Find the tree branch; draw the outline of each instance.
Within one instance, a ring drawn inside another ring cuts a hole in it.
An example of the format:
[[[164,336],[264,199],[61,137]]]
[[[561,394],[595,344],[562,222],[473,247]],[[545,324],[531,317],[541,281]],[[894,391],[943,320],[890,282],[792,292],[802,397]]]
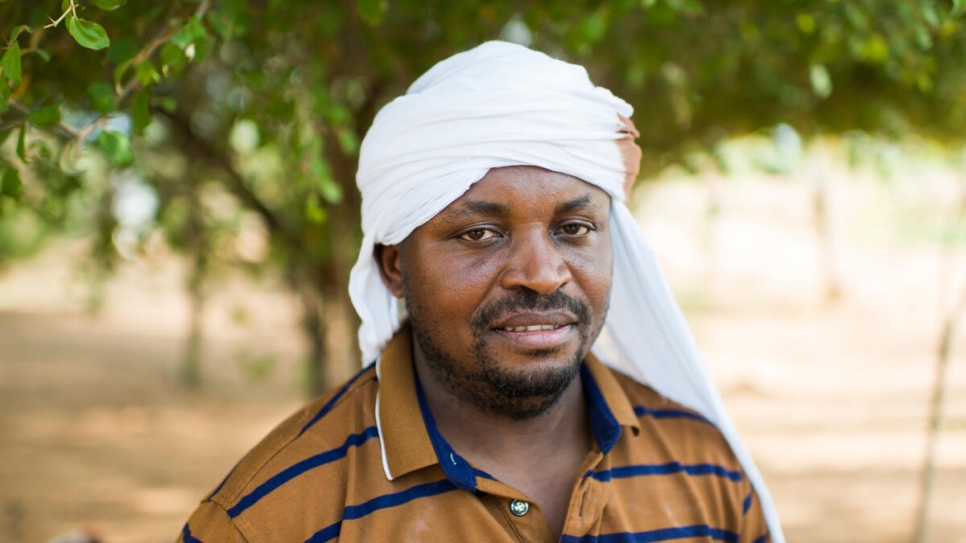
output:
[[[80,140],[84,137],[82,130],[75,129],[67,125],[62,122],[58,121],[54,126],[68,135],[73,139]],[[21,113],[27,118],[31,112],[29,108],[18,101],[14,99],[11,99],[8,104],[11,107]]]
[[[257,196],[248,186],[243,178],[226,155],[206,141],[195,134],[191,128],[188,119],[181,115],[158,112],[167,118],[179,136],[189,142],[188,148],[190,153],[202,159],[212,162],[226,174],[227,178],[226,186],[233,193],[248,207],[260,215],[270,231],[293,249],[300,252],[301,244],[298,237],[287,225],[283,223],[281,218],[263,202]]]
[[[200,18],[204,16],[210,6],[210,0],[202,0],[194,15]]]
[[[135,55],[131,62],[131,66],[135,67],[145,60],[151,57],[156,50],[173,36],[174,32],[166,29],[174,16],[174,9],[169,11],[164,23],[149,44]],[[116,100],[119,103],[127,99],[134,91],[138,86],[138,80],[136,76],[132,76],[124,86],[118,91]],[[200,18],[204,17],[210,7],[210,0],[203,0],[197,9],[194,15]]]
[[[170,10],[164,23],[153,39],[132,59],[131,66],[136,66],[153,55],[156,50],[173,36],[174,32],[167,29],[174,16],[174,11]],[[107,123],[110,114],[102,114],[97,118],[79,129],[75,129],[63,123],[59,122],[54,126],[75,140],[79,145],[99,127]],[[119,104],[126,100],[140,86],[136,75],[130,78],[121,89],[116,91],[116,102]],[[193,14],[200,18],[204,16],[210,8],[210,0],[203,0]],[[9,100],[9,105],[28,117],[31,110],[16,100]],[[72,0],[70,6],[59,19],[46,27],[56,26],[66,15],[74,10],[76,6]]]

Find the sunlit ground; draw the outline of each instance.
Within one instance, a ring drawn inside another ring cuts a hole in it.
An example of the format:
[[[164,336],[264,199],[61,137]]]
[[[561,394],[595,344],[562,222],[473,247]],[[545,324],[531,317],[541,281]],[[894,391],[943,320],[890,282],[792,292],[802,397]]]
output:
[[[851,173],[834,164],[824,170],[806,166],[793,176],[738,175],[722,178],[671,175],[638,191],[634,206],[678,296],[739,429],[769,483],[791,542],[897,543],[911,540],[941,319],[966,284],[966,234],[952,223],[962,181],[948,170],[932,168],[884,180],[867,172]],[[97,318],[83,313],[84,288],[76,282],[77,243],[62,243],[31,261],[0,272],[0,541],[46,541],[59,534],[87,527],[111,543],[151,543],[172,540],[197,502],[265,432],[301,404],[298,367],[304,348],[297,326],[297,305],[279,286],[231,277],[218,281],[207,316],[205,385],[200,392],[187,392],[171,381],[183,353],[188,314],[180,262],[171,257],[123,265]],[[931,542],[966,543],[966,322],[954,341],[946,386],[945,413],[930,520]],[[824,245],[815,227],[813,197],[817,170],[830,184],[830,245]],[[719,211],[709,219],[707,202],[715,189]],[[828,297],[829,277],[835,277],[841,296]],[[949,233],[959,241],[942,242]]]

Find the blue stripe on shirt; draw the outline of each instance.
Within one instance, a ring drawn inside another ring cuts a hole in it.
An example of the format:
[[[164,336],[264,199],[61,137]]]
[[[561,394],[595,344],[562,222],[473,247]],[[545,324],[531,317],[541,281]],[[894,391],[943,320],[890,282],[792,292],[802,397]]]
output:
[[[469,462],[456,452],[448,443],[439,431],[425,398],[420,381],[415,379],[415,389],[418,403],[424,422],[429,437],[440,466],[446,476],[456,487],[473,492],[477,491],[476,478],[478,471],[472,467]]]
[[[400,492],[380,496],[358,505],[346,506],[343,512],[343,520],[335,523],[317,532],[306,541],[306,543],[323,543],[340,536],[342,523],[347,520],[356,520],[379,510],[399,506],[420,498],[433,496],[456,490],[456,486],[447,479],[415,486]]]
[[[303,426],[298,435],[300,436],[310,427],[329,412],[354,383],[374,365],[374,363],[367,366],[349,380],[322,408],[308,423]]]
[[[315,455],[299,462],[275,475],[244,497],[235,505],[226,512],[232,518],[236,517],[270,493],[292,479],[310,470],[328,463],[344,458],[351,447],[361,445],[372,438],[378,437],[378,431],[376,426],[372,426],[358,434],[351,434],[340,447]]]
[[[677,409],[649,409],[645,406],[638,406],[634,408],[634,412],[638,417],[649,416],[655,419],[670,419],[681,418],[699,421],[710,425],[715,426],[710,420],[696,413],[689,411]]]
[[[753,543],[767,543],[768,540],[769,542],[769,533],[766,532],[766,533],[759,537],[754,540]]]
[[[752,504],[753,496],[753,490],[750,490],[743,502],[742,513],[744,516],[748,512]]]
[[[632,533],[628,532],[597,535],[576,536],[564,535],[560,538],[560,543],[652,543],[699,537],[709,537],[713,540],[729,543],[737,543],[740,536],[736,533],[703,525],[693,525],[684,527],[666,528],[644,532]]]
[[[202,541],[196,538],[191,534],[190,529],[188,524],[184,524],[183,530],[182,539],[184,543],[203,543]]]
[[[606,454],[610,452],[618,441],[622,434],[622,427],[608,405],[604,396],[586,363],[583,363],[580,369],[583,389],[587,400],[587,410],[593,435],[602,453]]]
[[[613,479],[657,475],[669,475],[683,472],[688,475],[693,476],[713,475],[725,478],[738,483],[742,480],[742,472],[728,470],[724,467],[712,464],[704,464],[684,465],[678,462],[672,462],[667,464],[657,465],[633,465],[613,468],[598,472],[588,472],[588,474],[598,481],[607,482]]]

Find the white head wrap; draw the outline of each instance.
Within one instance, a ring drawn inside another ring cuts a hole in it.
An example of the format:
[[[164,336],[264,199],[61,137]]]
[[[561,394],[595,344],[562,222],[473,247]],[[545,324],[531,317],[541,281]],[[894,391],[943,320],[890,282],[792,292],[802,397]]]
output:
[[[350,297],[362,321],[359,338],[365,364],[377,358],[400,325],[397,300],[383,284],[373,253],[375,244],[395,245],[452,203],[492,168],[529,165],[574,176],[601,188],[610,195],[612,204],[610,223],[614,256],[614,275],[605,331],[621,360],[600,351],[600,340],[592,349],[603,361],[619,367],[668,398],[694,409],[713,422],[726,438],[757,491],[774,543],[785,543],[778,517],[763,479],[743,444],[703,363],[688,326],[636,222],[624,202],[625,166],[616,141],[625,136],[620,116],[629,118],[634,109],[605,89],[593,85],[584,69],[521,46],[503,42],[489,42],[440,62],[413,83],[408,92],[381,109],[361,146],[357,183],[362,195],[362,222],[364,237],[359,258],[350,275]]]

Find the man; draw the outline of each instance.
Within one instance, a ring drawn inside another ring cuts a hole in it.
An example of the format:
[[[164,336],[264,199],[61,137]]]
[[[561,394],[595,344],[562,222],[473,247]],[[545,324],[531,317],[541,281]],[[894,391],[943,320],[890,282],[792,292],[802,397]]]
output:
[[[705,372],[684,321],[623,200],[640,162],[629,105],[592,84],[583,69],[512,44],[491,42],[439,63],[379,113],[363,143],[357,180],[363,196],[363,246],[349,287],[362,321],[360,340],[368,367],[342,387],[296,413],[256,446],[199,507],[182,531],[182,541],[316,542],[335,541],[784,541],[769,496]],[[638,381],[602,364],[591,348],[613,365],[622,364]],[[399,300],[405,300],[407,317],[400,319]]]

